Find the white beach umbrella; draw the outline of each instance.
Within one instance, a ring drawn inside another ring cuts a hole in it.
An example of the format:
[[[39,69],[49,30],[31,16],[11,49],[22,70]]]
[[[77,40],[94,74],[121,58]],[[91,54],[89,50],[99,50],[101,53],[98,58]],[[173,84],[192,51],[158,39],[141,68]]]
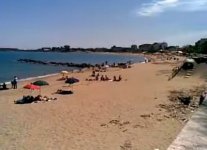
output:
[[[61,71],[61,74],[68,74],[70,72],[63,70],[65,71]]]

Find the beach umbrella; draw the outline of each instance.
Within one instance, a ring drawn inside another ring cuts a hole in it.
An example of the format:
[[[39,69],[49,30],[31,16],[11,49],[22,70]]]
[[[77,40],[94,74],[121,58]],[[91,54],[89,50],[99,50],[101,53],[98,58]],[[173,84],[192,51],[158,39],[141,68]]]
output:
[[[40,80],[33,82],[33,85],[42,86],[49,85],[49,83],[48,82],[41,80]]]
[[[79,79],[72,77],[70,78],[69,78],[64,82],[66,83],[73,84],[79,82]]]
[[[66,71],[61,71],[61,74],[68,74],[70,72]]]
[[[62,74],[62,77],[66,77],[64,76],[67,75],[69,72],[65,70],[63,71],[61,71],[60,74]]]
[[[40,86],[35,85],[31,84],[28,84],[24,86],[25,89],[38,90],[40,90]]]
[[[61,76],[64,76],[70,72],[64,70],[64,71],[59,72],[63,75]]]
[[[28,84],[23,87],[23,88],[32,90],[31,91],[31,93],[29,94],[31,94],[33,90],[39,90],[39,91],[41,95],[41,90],[40,86],[35,85],[31,84]]]
[[[70,78],[69,78],[64,82],[67,83],[69,84],[69,86],[75,83],[79,82],[79,79],[72,77]],[[73,87],[72,85],[72,89],[73,91]]]

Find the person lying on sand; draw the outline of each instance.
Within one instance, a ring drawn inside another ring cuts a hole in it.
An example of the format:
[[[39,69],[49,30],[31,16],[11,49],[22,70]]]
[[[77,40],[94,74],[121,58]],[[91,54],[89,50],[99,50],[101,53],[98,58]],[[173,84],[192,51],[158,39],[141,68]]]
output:
[[[7,90],[10,89],[6,87],[8,86],[4,83],[0,85],[0,90]]]
[[[62,77],[58,79],[57,80],[57,81],[61,81],[69,79],[68,78],[68,76],[63,77],[65,76]]]
[[[23,98],[18,100],[15,100],[14,103],[17,104],[27,104],[35,102],[36,103],[39,101],[44,101],[57,100],[57,98],[50,98],[46,96],[42,97],[43,96],[39,95],[35,97],[29,95],[27,96],[23,96]]]
[[[73,94],[73,91],[69,90],[65,90],[59,89],[56,91],[56,94],[60,94],[64,95]]]
[[[97,79],[86,78],[86,81],[95,81]]]

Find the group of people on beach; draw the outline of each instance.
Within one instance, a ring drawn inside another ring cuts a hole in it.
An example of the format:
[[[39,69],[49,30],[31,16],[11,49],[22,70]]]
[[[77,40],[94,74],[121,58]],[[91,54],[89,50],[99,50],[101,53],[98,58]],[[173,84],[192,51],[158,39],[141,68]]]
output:
[[[14,78],[11,82],[12,87],[10,88],[14,89],[17,89],[17,80],[18,80],[17,76],[14,76]],[[4,82],[3,84],[0,84],[0,87],[3,87],[0,89],[4,90],[9,89],[7,87],[7,83]]]
[[[86,79],[86,81],[93,81],[93,80],[97,81],[101,80],[99,81],[121,81],[122,79],[121,75],[117,76],[119,77],[113,76],[113,80],[108,77],[107,75],[100,75],[98,72],[97,75],[95,71],[92,71],[91,77],[95,77],[95,79]]]

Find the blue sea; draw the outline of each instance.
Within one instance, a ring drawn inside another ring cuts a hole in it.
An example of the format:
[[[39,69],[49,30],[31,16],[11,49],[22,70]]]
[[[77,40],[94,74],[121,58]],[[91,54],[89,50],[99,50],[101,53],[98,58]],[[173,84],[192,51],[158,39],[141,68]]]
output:
[[[135,63],[144,61],[144,58],[141,56],[130,55],[116,54],[91,53],[81,52],[61,53],[55,52],[25,52],[19,51],[21,52],[11,51],[1,51],[0,54],[0,83],[5,82],[11,81],[12,80],[14,76],[16,76],[20,79],[24,79],[33,77],[42,76],[58,73],[62,70],[71,70],[76,68],[65,67],[55,66],[46,65],[48,66],[37,64],[31,64],[21,63],[16,60],[21,59],[25,59],[24,58],[37,60],[48,61],[67,62],[80,63],[92,63],[90,64],[102,63],[106,61],[108,61],[108,63],[124,62],[131,61]]]

